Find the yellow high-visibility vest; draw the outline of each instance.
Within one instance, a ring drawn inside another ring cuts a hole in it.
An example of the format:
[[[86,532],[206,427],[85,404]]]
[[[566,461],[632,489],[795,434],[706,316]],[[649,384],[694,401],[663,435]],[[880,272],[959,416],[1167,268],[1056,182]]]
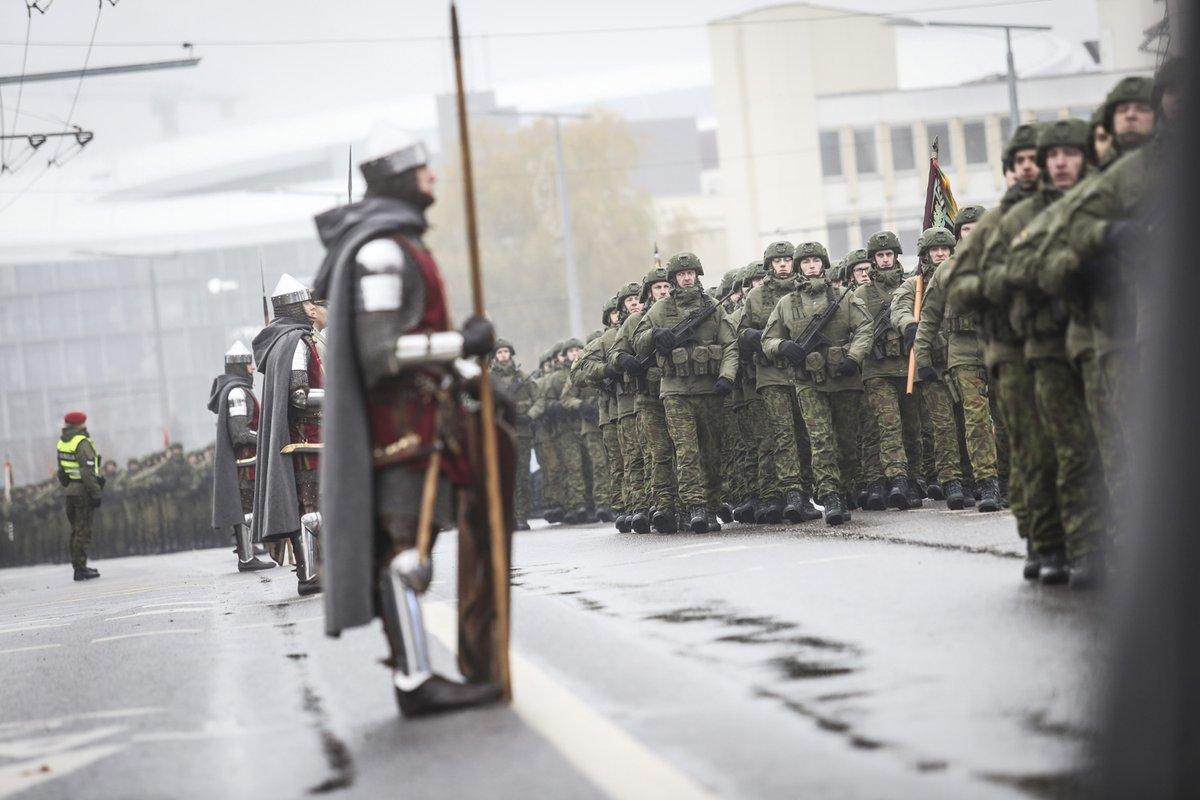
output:
[[[81,467],[77,459],[76,451],[80,443],[86,440],[91,445],[95,458],[93,469],[96,475],[101,474],[101,458],[97,447],[94,441],[84,434],[77,434],[68,441],[58,440],[57,445],[57,452],[58,464],[72,482],[81,480]]]

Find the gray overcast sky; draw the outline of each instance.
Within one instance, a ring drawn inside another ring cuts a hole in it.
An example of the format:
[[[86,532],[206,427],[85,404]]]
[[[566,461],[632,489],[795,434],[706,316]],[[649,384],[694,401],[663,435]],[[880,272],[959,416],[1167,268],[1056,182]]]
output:
[[[194,42],[200,68],[85,80],[71,121],[95,130],[97,138],[72,172],[102,171],[104,156],[161,139],[279,121],[338,108],[388,100],[411,100],[422,117],[406,124],[432,125],[433,95],[451,88],[447,3],[439,1],[316,0],[120,0],[114,7],[104,0],[89,64],[94,66],[180,57],[182,42]],[[503,101],[555,106],[599,95],[629,94],[710,83],[706,22],[768,4],[749,0],[696,0],[664,2],[641,0],[462,0],[460,14],[465,34],[468,81],[472,89],[495,88]],[[923,19],[1025,22],[1056,25],[1055,34],[1074,42],[1096,36],[1093,0],[1020,0],[1002,5],[991,0],[833,0],[823,5],[838,9],[898,14]],[[27,70],[33,72],[81,67],[96,17],[96,0],[37,0],[47,13],[31,13]],[[34,83],[22,89],[20,131],[59,129],[70,110],[76,82]],[[926,48],[901,47],[901,80],[912,85],[935,71],[942,80],[954,71],[933,60],[956,51],[944,47],[968,34],[917,31]],[[23,0],[1,0],[0,5],[0,75],[20,73],[26,24]],[[979,53],[964,38],[957,40],[968,77],[1004,69],[998,37],[973,33]],[[13,131],[17,86],[0,87],[7,131]],[[311,40],[393,37],[412,37],[416,41],[316,43]],[[13,190],[14,176],[0,176],[0,197]]]

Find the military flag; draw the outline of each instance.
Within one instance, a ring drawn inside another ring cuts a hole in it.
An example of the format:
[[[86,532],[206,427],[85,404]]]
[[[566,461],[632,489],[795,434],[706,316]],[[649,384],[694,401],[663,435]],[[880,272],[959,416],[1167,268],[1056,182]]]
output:
[[[936,136],[931,146],[926,198],[923,217],[922,230],[934,227],[942,227],[953,232],[953,222],[958,210],[948,178],[940,168],[938,159],[939,143]],[[924,279],[921,262],[917,264],[914,303],[914,316],[919,322],[923,299]],[[917,369],[915,348],[910,349],[906,390],[909,395],[913,393]]]

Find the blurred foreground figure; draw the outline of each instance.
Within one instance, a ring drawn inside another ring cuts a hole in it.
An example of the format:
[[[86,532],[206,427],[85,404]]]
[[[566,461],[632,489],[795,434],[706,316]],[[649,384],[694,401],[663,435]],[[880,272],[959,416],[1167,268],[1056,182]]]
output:
[[[319,509],[319,461],[322,444],[322,412],[326,379],[315,341],[313,323],[322,313],[313,301],[308,288],[286,273],[272,291],[271,302],[276,317],[255,336],[253,359],[264,376],[260,426],[256,455],[256,476],[252,524],[254,541],[281,543],[290,539],[295,553],[298,593],[303,596],[320,592],[317,539],[322,527]]]
[[[493,670],[493,598],[478,406],[454,362],[462,356],[489,356],[495,344],[492,324],[480,316],[468,319],[460,332],[451,329],[444,286],[438,265],[422,241],[435,179],[424,144],[397,130],[381,128],[372,134],[368,156],[359,166],[368,186],[364,200],[318,215],[316,227],[328,251],[315,283],[317,297],[329,301],[329,383],[326,447],[321,496],[330,534],[325,543],[326,619],[330,636],[381,617],[390,650],[396,700],[405,716],[420,716],[493,702],[501,697]],[[420,600],[432,580],[430,552],[437,529],[453,526],[458,529],[458,663],[466,683],[456,683],[432,672]],[[512,435],[499,436],[502,465],[513,465]],[[503,496],[512,500],[512,471],[503,478]],[[504,512],[511,532],[512,508]]]
[[[254,462],[257,449],[260,407],[252,386],[253,361],[251,351],[239,340],[224,355],[224,373],[214,378],[208,407],[217,417],[215,462],[213,472],[212,528],[220,530],[233,528],[239,572],[249,572],[272,568],[273,564],[255,558],[250,530],[250,523],[254,499],[255,467]]]
[[[96,446],[85,426],[87,418],[83,412],[75,411],[65,414],[63,430],[57,446],[58,480],[65,488],[65,511],[71,526],[70,550],[75,582],[99,577],[99,571],[87,566],[87,548],[90,543],[93,516],[96,509],[100,507],[104,480],[101,474],[101,460]]]

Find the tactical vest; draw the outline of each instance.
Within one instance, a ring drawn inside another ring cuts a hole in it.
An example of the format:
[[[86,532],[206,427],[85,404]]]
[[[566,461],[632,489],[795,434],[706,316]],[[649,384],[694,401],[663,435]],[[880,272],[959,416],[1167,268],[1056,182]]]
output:
[[[93,467],[95,474],[100,475],[102,461],[97,447],[94,441],[84,434],[78,434],[65,442],[60,439],[57,444],[57,457],[59,466],[65,473],[70,481],[82,481],[81,468],[76,453],[80,443],[86,440],[91,446],[95,455],[95,461]]]

